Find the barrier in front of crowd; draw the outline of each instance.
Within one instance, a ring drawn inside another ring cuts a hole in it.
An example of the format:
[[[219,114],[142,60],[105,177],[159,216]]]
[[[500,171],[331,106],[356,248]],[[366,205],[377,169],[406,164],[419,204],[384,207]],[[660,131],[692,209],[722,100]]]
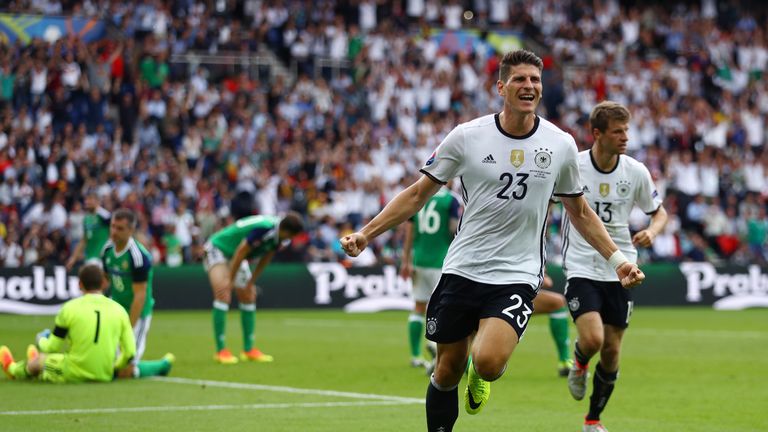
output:
[[[394,266],[362,268],[347,268],[337,263],[284,264],[272,263],[258,281],[259,291],[258,303],[260,308],[314,308],[343,309],[349,312],[374,312],[382,310],[409,310],[412,306],[410,280],[402,280]],[[755,264],[747,267],[727,266],[717,267],[709,263],[681,263],[677,264],[653,264],[642,267],[646,275],[646,283],[632,290],[636,305],[670,306],[703,305],[724,310],[737,310],[752,307],[768,307],[768,273]],[[14,269],[0,268],[0,312],[22,314],[55,314],[64,302],[79,295],[77,276],[68,274],[63,266],[49,267],[34,266]],[[157,309],[210,309],[212,298],[206,273],[199,264],[179,267],[155,267],[153,286]],[[561,292],[565,284],[560,267],[550,266],[548,270],[555,282],[556,289]]]

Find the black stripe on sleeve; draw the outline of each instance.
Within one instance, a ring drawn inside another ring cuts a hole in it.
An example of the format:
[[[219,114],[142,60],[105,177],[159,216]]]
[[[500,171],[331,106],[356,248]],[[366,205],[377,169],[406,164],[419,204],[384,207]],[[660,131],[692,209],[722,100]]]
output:
[[[433,181],[441,185],[445,185],[447,182],[439,180],[431,174],[423,169],[419,169],[421,170],[419,171],[428,177]]]
[[[658,212],[662,206],[663,205],[659,205],[656,209],[650,212],[646,212],[645,214],[649,216],[652,216]]]
[[[68,333],[68,329],[57,326],[56,326],[53,331],[53,335],[63,339],[67,336]]]
[[[561,197],[575,197],[582,196],[583,194],[583,192],[580,192],[572,194],[564,193],[555,193],[554,196]]]

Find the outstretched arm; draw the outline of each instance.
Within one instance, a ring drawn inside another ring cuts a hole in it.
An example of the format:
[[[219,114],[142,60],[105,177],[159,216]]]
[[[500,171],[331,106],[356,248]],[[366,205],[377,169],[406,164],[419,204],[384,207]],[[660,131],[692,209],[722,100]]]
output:
[[[429,198],[437,192],[442,185],[425,175],[394,197],[377,216],[358,232],[348,235],[341,239],[342,248],[348,255],[354,257],[359,255],[369,242],[379,235],[406,220],[422,208]]]

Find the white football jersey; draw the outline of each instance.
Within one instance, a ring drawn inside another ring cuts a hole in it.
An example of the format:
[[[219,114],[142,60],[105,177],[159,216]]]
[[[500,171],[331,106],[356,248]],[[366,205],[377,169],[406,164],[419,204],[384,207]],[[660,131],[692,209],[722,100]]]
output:
[[[501,129],[498,114],[491,114],[457,126],[449,133],[429,159],[421,171],[437,182],[444,183],[456,177],[460,179],[465,210],[459,222],[458,232],[449,249],[443,265],[443,272],[460,275],[476,282],[496,284],[526,283],[537,289],[542,279],[546,253],[544,241],[548,203],[553,194],[563,196],[578,196],[582,194],[579,179],[576,144],[573,138],[546,120],[537,117],[532,131],[524,136],[512,136]]]
[[[647,214],[652,214],[658,210],[662,202],[647,168],[641,163],[627,155],[620,155],[616,166],[609,172],[601,171],[595,163],[589,150],[578,153],[579,167],[584,195],[589,204],[603,222],[610,236],[625,256],[634,264],[637,259],[637,252],[632,243],[628,223],[631,210],[635,204]],[[573,227],[566,213],[563,218],[562,231],[564,240],[563,249],[563,267],[567,278],[581,277],[599,281],[619,281],[615,271],[607,262]]]

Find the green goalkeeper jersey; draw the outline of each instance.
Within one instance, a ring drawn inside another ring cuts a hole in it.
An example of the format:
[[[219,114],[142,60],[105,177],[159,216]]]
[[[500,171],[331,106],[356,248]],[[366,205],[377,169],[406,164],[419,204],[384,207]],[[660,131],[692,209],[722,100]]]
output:
[[[146,300],[140,316],[143,318],[151,314],[154,304],[152,283],[153,275],[152,259],[150,254],[142,244],[131,238],[124,250],[118,252],[113,242],[109,240],[102,253],[102,262],[104,270],[110,280],[110,296],[129,312],[134,297],[133,282],[146,282]]]
[[[443,262],[455,234],[450,231],[450,219],[458,219],[459,205],[458,201],[447,188],[441,188],[436,194],[431,197],[420,211],[410,219],[414,224],[413,255],[413,265],[418,267],[437,268],[442,268]]]
[[[251,216],[239,219],[234,223],[220,230],[213,234],[210,240],[213,245],[220,250],[228,258],[232,258],[241,242],[245,239],[251,247],[251,253],[245,258],[252,258],[263,255],[277,249],[279,245],[278,232],[278,228],[280,221],[280,217],[274,216],[263,216]]]
[[[118,303],[100,294],[88,294],[66,302],[56,316],[54,332],[48,337],[39,341],[40,350],[46,353],[61,352],[68,345],[64,358],[63,374],[66,382],[87,381],[112,381],[115,369],[125,367],[136,352],[136,345],[128,314]],[[116,360],[118,345],[120,349],[120,357]]]
[[[96,258],[100,258],[102,250],[109,239],[109,228],[111,213],[104,208],[98,207],[94,213],[89,213],[85,215],[83,220],[84,238],[85,246],[84,253],[86,261]]]

